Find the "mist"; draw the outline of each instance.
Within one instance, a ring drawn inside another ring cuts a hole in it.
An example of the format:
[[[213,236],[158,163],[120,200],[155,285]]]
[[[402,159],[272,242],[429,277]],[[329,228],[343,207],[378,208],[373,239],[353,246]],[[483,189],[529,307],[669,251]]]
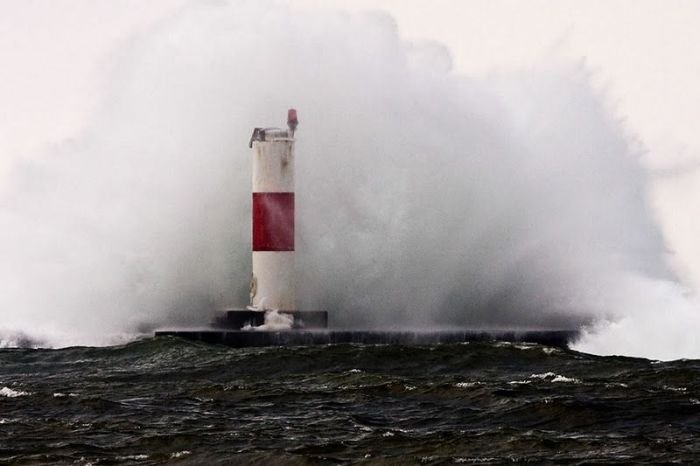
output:
[[[650,177],[639,161],[645,150],[615,114],[605,93],[594,87],[586,65],[551,58],[526,69],[496,72],[481,78],[453,73],[449,50],[437,43],[404,42],[392,18],[383,13],[310,12],[275,3],[237,1],[194,5],[130,40],[114,53],[101,104],[84,133],[16,167],[0,204],[3,292],[0,298],[0,338],[6,346],[29,339],[43,346],[121,343],[160,326],[206,325],[214,309],[246,305],[250,265],[250,133],[255,126],[283,125],[287,107],[299,109],[296,156],[298,308],[329,310],[330,325],[343,328],[437,328],[455,326],[589,329],[579,347],[587,351],[665,357],[700,355],[700,344],[675,344],[674,334],[698,327],[695,303],[666,264],[666,246],[648,201]],[[656,321],[673,322],[663,336],[652,330]]]

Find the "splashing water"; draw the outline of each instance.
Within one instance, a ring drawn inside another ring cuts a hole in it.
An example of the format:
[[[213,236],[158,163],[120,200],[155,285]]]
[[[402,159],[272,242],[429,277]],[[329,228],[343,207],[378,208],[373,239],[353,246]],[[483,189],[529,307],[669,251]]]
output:
[[[263,324],[258,326],[254,326],[250,324],[243,326],[241,330],[250,331],[284,330],[293,328],[294,318],[287,314],[281,313],[277,310],[271,310],[269,311],[265,311],[264,320]]]
[[[612,115],[582,66],[560,62],[476,79],[452,73],[449,52],[438,44],[405,43],[388,15],[305,12],[278,3],[236,2],[193,6],[129,43],[114,60],[112,76],[89,130],[35,161],[18,167],[0,210],[3,292],[0,302],[3,341],[20,332],[50,345],[113,343],[164,324],[206,324],[213,308],[245,303],[250,267],[250,156],[246,144],[254,126],[282,123],[284,110],[291,105],[301,110],[297,149],[298,304],[301,309],[329,309],[332,326],[344,327],[447,326],[569,327],[587,325],[591,330],[579,346],[587,351],[670,356],[700,355],[700,346],[689,340],[675,347],[677,333],[699,328],[695,308],[664,263],[664,244],[647,202],[648,177],[639,161],[641,150]]]

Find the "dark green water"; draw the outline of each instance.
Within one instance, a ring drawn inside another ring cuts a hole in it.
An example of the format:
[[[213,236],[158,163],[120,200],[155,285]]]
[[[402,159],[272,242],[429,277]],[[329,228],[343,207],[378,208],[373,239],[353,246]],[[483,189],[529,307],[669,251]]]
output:
[[[601,357],[537,346],[482,343],[425,347],[344,345],[324,347],[233,349],[164,338],[144,340],[120,347],[50,350],[0,349],[0,462],[15,464],[350,464],[495,464],[517,462],[546,462],[570,464],[668,462],[700,462],[700,361],[653,362],[641,359]]]

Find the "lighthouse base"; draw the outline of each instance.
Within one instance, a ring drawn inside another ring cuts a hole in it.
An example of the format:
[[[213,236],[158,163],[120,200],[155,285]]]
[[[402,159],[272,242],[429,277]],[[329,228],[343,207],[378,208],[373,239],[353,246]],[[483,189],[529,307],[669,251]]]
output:
[[[564,348],[579,337],[579,332],[575,330],[518,330],[514,331],[492,330],[409,331],[325,330],[246,331],[236,330],[205,330],[162,330],[155,333],[156,337],[171,336],[213,344],[219,344],[235,347],[297,346],[340,344],[389,344],[412,345],[452,344],[456,343],[500,341],[518,343],[532,343]]]
[[[267,323],[265,319],[267,311],[262,311],[247,309],[236,309],[232,310],[225,310],[215,317],[213,324],[214,328],[225,330],[240,330],[246,328],[259,327]],[[276,311],[278,315],[285,316],[291,320],[291,329],[326,329],[328,326],[328,315],[327,311],[288,311],[283,310]]]

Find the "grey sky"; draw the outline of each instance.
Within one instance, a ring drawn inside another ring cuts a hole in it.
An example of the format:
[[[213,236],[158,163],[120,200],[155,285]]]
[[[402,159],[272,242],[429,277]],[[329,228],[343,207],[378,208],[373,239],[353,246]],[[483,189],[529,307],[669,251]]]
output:
[[[696,129],[700,116],[700,28],[700,1],[613,0],[601,1],[492,0],[482,1],[434,0],[430,2],[413,0],[294,0],[290,2],[305,8],[382,9],[393,14],[402,35],[409,40],[433,40],[445,44],[453,54],[455,72],[479,76],[500,68],[525,67],[559,58],[585,59],[593,72],[596,83],[609,97],[612,109],[649,150],[646,165],[668,176],[659,177],[653,187],[653,202],[672,250],[676,253],[673,260],[688,282],[700,287],[700,247],[695,239],[700,237],[700,173],[697,162],[700,158],[700,134]],[[96,2],[89,0],[1,0],[0,5],[0,102],[0,170],[4,173],[15,158],[31,155],[45,146],[75,136],[89,120],[91,108],[99,97],[104,74],[109,73],[110,54],[118,52],[120,43],[187,4],[185,0],[127,0]]]

